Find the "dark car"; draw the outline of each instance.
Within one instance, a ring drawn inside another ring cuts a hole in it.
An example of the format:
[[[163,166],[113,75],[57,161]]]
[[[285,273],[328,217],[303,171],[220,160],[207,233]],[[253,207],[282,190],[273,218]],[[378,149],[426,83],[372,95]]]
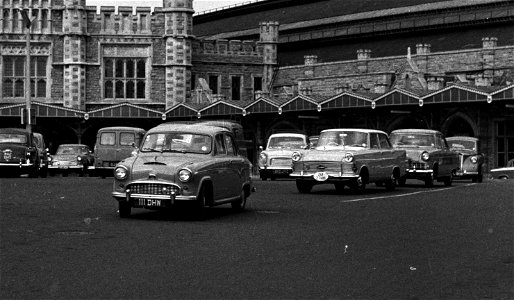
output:
[[[89,167],[94,165],[94,156],[88,145],[78,144],[60,144],[55,154],[50,157],[48,166],[50,174],[53,175],[60,172],[64,176],[74,172],[82,176],[86,175]]]
[[[467,179],[471,178],[473,182],[483,182],[483,165],[485,161],[485,155],[479,152],[480,143],[478,138],[462,136],[454,136],[446,139],[449,145],[450,149],[460,154],[460,167],[454,175],[459,178]]]
[[[163,209],[171,209],[181,204],[195,208],[199,216],[203,216],[205,207],[230,203],[234,209],[239,210],[245,208],[246,200],[253,190],[251,175],[252,166],[248,159],[239,154],[238,149],[233,132],[225,128],[196,124],[166,124],[155,127],[147,132],[140,147],[135,155],[125,159],[116,166],[114,173],[114,182],[112,196],[118,201],[120,218],[129,217],[132,208]]]
[[[44,155],[38,145],[38,140],[34,137],[35,133],[30,132],[24,129],[12,128],[0,128],[0,174],[10,176],[17,176],[21,174],[29,174],[30,177],[37,177],[41,174],[44,178],[45,174],[44,170],[46,163],[43,159]],[[43,172],[39,171],[43,168]]]

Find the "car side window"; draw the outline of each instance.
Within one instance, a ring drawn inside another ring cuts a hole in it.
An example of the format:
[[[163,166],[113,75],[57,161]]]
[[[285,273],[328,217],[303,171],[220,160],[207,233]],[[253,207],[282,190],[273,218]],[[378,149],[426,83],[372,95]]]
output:
[[[379,149],[380,147],[379,141],[378,138],[378,134],[374,133],[371,133],[370,136],[370,148],[373,149]]]
[[[378,134],[380,146],[381,149],[390,149],[391,147],[391,145],[386,135],[384,134]]]
[[[225,135],[225,143],[227,151],[227,154],[231,156],[235,156],[236,155],[236,151],[234,143],[232,137],[229,135]]]
[[[103,145],[115,145],[115,133],[113,132],[104,132],[106,133],[102,133],[100,137],[100,144]]]
[[[135,137],[134,133],[125,132],[121,132],[120,135],[120,145],[132,145],[132,143],[135,143]]]
[[[227,153],[224,142],[223,134],[218,134],[215,139],[216,149],[216,154],[219,155],[226,155]]]

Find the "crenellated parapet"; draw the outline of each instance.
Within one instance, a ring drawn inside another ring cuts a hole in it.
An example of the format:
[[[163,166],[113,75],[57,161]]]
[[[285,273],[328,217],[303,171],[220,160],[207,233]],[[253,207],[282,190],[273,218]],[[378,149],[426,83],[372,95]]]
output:
[[[158,10],[154,10],[150,7],[136,7],[120,6],[116,11],[116,7],[112,6],[100,6],[102,7],[87,6],[88,18],[94,26],[90,26],[89,33],[103,34],[110,35],[114,34],[119,35],[145,35],[152,34],[152,19],[156,18],[153,14]]]
[[[195,40],[192,46],[194,55],[208,55],[231,56],[238,56],[261,57],[263,56],[263,49],[262,45],[255,41],[251,40],[227,40],[222,39],[218,40]]]

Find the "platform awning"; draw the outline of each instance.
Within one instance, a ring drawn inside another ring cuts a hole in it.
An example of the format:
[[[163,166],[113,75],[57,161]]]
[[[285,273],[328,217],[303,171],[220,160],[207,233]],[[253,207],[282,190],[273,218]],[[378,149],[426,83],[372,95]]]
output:
[[[325,100],[320,103],[321,110],[329,109],[348,108],[367,107],[371,107],[372,102],[370,98],[353,93],[349,92],[343,92],[343,93],[330,98]]]
[[[79,118],[83,118],[86,113],[83,111],[67,108],[60,106],[54,105],[38,102],[31,102],[31,107],[36,117],[54,117]],[[26,104],[16,104],[14,105],[0,107],[0,116],[21,116],[21,112],[26,106]]]
[[[116,105],[98,109],[87,112],[86,118],[148,118],[164,118],[165,115],[164,112],[128,103],[123,103]]]

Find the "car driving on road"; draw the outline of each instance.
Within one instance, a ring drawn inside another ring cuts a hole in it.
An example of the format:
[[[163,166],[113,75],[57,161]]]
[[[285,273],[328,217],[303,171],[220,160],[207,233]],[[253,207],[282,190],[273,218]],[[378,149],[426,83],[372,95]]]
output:
[[[404,177],[400,178],[399,184],[403,185],[407,179],[416,179],[424,181],[427,187],[433,186],[435,180],[444,182],[445,187],[452,184],[453,178],[460,166],[459,154],[449,148],[445,138],[441,132],[435,130],[421,129],[399,129],[390,133],[390,140],[394,148],[405,150],[408,158],[408,166]]]
[[[230,203],[235,210],[244,209],[247,199],[253,190],[251,175],[252,166],[247,158],[239,155],[238,149],[233,132],[225,128],[198,124],[168,124],[158,126],[148,131],[136,155],[123,160],[115,167],[114,176],[114,189],[112,195],[118,202],[120,218],[129,217],[132,208],[163,209],[172,209],[181,203],[195,208],[199,216],[203,216],[205,207]]]
[[[385,132],[377,130],[363,129],[329,129],[321,131],[316,148],[306,151],[297,151],[292,154],[293,166],[293,171],[290,176],[296,179],[296,185],[299,193],[309,193],[314,185],[323,184],[333,184],[339,193],[347,186],[357,191],[362,191],[368,183],[374,182],[378,184],[384,184],[388,190],[394,190],[397,181],[403,174],[405,170],[406,151],[393,149]]]

